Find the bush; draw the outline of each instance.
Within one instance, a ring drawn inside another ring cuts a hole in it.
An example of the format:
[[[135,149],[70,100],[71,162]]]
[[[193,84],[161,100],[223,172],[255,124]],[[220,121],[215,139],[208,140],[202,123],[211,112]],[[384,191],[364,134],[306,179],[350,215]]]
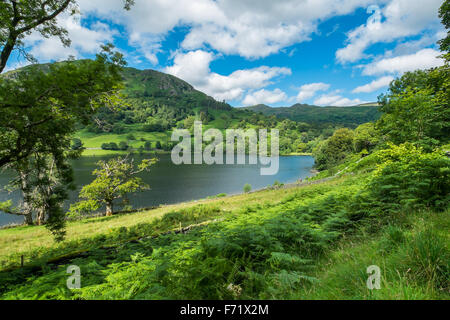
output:
[[[450,198],[449,194],[450,190],[450,159],[446,157],[443,152],[423,153],[422,149],[407,143],[399,146],[391,145],[389,149],[381,151],[374,155],[378,160],[379,164],[368,184],[367,189],[369,193],[382,208],[388,211],[396,211],[400,209],[419,209],[430,208],[439,210],[443,210],[448,207]]]
[[[243,189],[244,193],[249,193],[252,189],[251,185],[247,183],[247,184],[244,185]]]
[[[119,146],[114,142],[109,142],[111,143],[103,143],[101,146],[102,149],[105,150],[112,150],[116,151],[119,150]]]
[[[127,140],[132,141],[136,140],[136,137],[131,133],[127,135],[126,138]]]
[[[127,142],[125,141],[121,141],[119,144],[119,149],[125,151],[129,149],[129,146]]]
[[[82,148],[83,146],[83,144],[81,140],[77,138],[73,138],[72,141],[71,149],[74,150],[78,150]]]
[[[147,151],[150,151],[151,149],[151,143],[150,141],[146,141],[144,145],[144,149]]]

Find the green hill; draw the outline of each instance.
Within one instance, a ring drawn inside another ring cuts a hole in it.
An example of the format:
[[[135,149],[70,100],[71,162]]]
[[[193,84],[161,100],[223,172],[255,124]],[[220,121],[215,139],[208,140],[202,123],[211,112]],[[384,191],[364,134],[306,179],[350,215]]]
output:
[[[376,106],[377,104],[373,103],[369,105],[365,105],[349,107],[335,107],[331,106],[323,107],[315,106],[304,104],[296,104],[290,107],[280,107],[276,108],[267,106],[262,104],[245,108],[246,109],[256,112],[260,112],[268,116],[274,115],[278,118],[286,118],[294,121],[320,125],[327,124],[340,125],[353,128],[360,124],[375,120],[379,118],[380,114]]]
[[[224,102],[220,102],[196,89],[188,83],[174,76],[153,70],[143,70],[127,67],[123,71],[125,100],[120,110],[113,111],[107,108],[102,108],[97,112],[95,121],[86,126],[81,124],[75,138],[79,138],[85,148],[84,155],[98,155],[129,151],[129,148],[136,150],[147,151],[158,149],[171,150],[170,136],[173,128],[184,128],[191,129],[194,120],[201,120],[205,128],[216,128],[222,130],[230,128],[279,128],[281,137],[280,148],[283,154],[302,153],[309,153],[318,142],[307,144],[319,138],[327,138],[337,127],[347,127],[354,128],[363,123],[377,119],[379,115],[376,107],[370,106],[346,107],[320,107],[298,104],[288,108],[273,108],[263,105],[246,108],[235,108]],[[5,73],[4,77],[14,77],[21,69]],[[40,68],[48,69],[49,64],[41,64]]]

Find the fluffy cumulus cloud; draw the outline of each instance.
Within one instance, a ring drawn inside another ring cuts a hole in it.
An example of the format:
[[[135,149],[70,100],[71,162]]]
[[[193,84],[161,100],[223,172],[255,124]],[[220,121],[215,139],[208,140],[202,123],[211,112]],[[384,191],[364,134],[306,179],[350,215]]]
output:
[[[336,56],[339,62],[344,63],[357,61],[365,57],[365,51],[370,45],[381,42],[386,42],[388,43],[400,38],[416,35],[426,29],[435,28],[439,28],[439,21],[437,17],[438,9],[443,2],[440,0],[427,0],[426,4],[422,1],[400,0],[392,0],[381,9],[378,5],[373,5],[368,8],[368,12],[372,14],[366,24],[360,26],[349,33],[346,47],[340,49],[336,52]]]
[[[175,55],[173,65],[166,67],[164,71],[180,78],[192,84],[195,88],[208,94],[219,100],[233,100],[241,98],[247,90],[253,90],[262,88],[272,83],[271,80],[279,76],[292,74],[290,68],[261,66],[256,68],[237,70],[228,75],[221,75],[211,71],[209,66],[211,62],[215,57],[213,53],[199,50],[184,53],[180,52]]]
[[[239,101],[243,104],[289,102],[295,101],[300,102],[315,98],[315,103],[321,105],[354,105],[363,101],[342,97],[336,92],[327,94],[330,85],[320,82],[303,85],[296,96],[286,97],[287,89],[279,85],[280,89],[268,90],[267,86],[274,84],[278,77],[291,74],[291,68],[259,65],[252,62],[252,69],[243,67],[226,75],[215,73],[209,66],[218,56],[237,55],[251,61],[285,51],[287,56],[300,50],[292,45],[311,40],[313,34],[318,32],[319,24],[333,17],[351,14],[358,8],[368,9],[370,16],[366,23],[348,32],[346,42],[336,52],[336,65],[358,62],[362,74],[379,78],[353,89],[353,93],[370,93],[386,86],[393,76],[419,68],[427,68],[443,64],[436,50],[430,48],[445,35],[436,13],[443,0],[412,1],[408,0],[235,0],[136,0],[130,11],[123,10],[123,0],[78,0],[81,15],[73,16],[63,15],[58,18],[59,24],[67,29],[73,45],[65,49],[57,38],[44,39],[35,32],[27,38],[25,43],[40,61],[61,60],[71,55],[79,58],[96,52],[102,43],[112,42],[119,36],[127,41],[130,48],[125,54],[128,61],[138,63],[149,62],[156,66],[161,64],[162,70],[186,80],[198,89],[220,100]],[[394,43],[393,49],[378,56],[370,55],[369,47],[378,43]],[[180,34],[177,45],[168,49],[161,47],[171,31]],[[159,61],[162,52],[168,53],[169,49],[174,51],[168,66]],[[328,36],[337,30],[336,26]]]
[[[71,16],[65,14],[58,17],[58,23],[65,28],[68,32],[71,43],[71,47],[64,47],[59,39],[55,37],[43,38],[39,33],[35,32],[28,36],[25,40],[26,45],[31,47],[30,53],[37,58],[44,61],[53,60],[61,60],[65,59],[69,56],[73,56],[79,58],[86,54],[90,54],[98,52],[100,45],[112,41],[117,32],[113,30],[106,24],[99,22],[92,24],[89,28],[81,24],[81,18],[79,15]]]
[[[131,36],[130,39],[157,38],[164,35],[177,26],[188,26],[189,30],[181,45],[186,50],[202,49],[206,46],[226,54],[237,54],[247,58],[256,58],[265,57],[293,44],[308,40],[320,21],[333,16],[351,13],[358,7],[365,7],[374,0],[284,0],[280,1],[264,0],[257,1],[247,0],[136,0],[130,12],[123,12],[122,7],[122,0],[99,0],[94,2],[90,0],[80,0],[80,6],[83,12],[92,12],[109,19],[113,18],[114,22],[124,25]],[[134,44],[141,44],[141,50],[146,52],[152,60],[159,49],[152,40],[150,43],[134,42]]]
[[[329,89],[331,85],[324,83],[309,83],[311,84],[306,84],[300,87],[300,90],[296,98],[297,103],[298,102],[303,102],[303,101],[308,99],[314,97],[318,91],[325,91]]]
[[[389,76],[384,76],[369,83],[365,85],[356,88],[351,92],[356,93],[370,93],[385,87],[389,85],[392,80],[393,82],[394,78],[395,77]]]
[[[363,67],[363,75],[374,75],[388,73],[392,73],[401,74],[408,71],[413,71],[419,69],[425,69],[443,65],[444,60],[438,57],[441,53],[433,49],[423,49],[413,54],[381,59],[381,60],[373,62]]]
[[[287,95],[281,90],[277,88],[278,89],[271,90],[273,91],[263,89],[246,95],[246,96],[242,102],[244,106],[248,106],[260,104],[272,104],[287,100]]]
[[[351,99],[343,97],[339,95],[322,95],[322,96],[315,100],[314,103],[315,105],[324,106],[337,106],[341,107],[348,106],[352,106],[364,103],[366,102],[359,99]]]

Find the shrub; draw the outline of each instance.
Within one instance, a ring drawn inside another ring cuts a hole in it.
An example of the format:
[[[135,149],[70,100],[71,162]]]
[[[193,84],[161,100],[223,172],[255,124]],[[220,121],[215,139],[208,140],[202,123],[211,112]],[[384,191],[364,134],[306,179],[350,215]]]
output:
[[[102,149],[105,150],[119,150],[119,146],[114,142],[109,142],[111,143],[103,143],[101,146]]]
[[[126,138],[127,140],[132,141],[136,140],[136,137],[131,133],[127,135]]]
[[[81,140],[77,138],[73,138],[72,140],[71,149],[74,150],[78,150],[82,148],[83,146],[83,144]]]
[[[127,142],[125,141],[121,141],[119,144],[118,148],[121,150],[125,151],[129,149],[129,146]]]
[[[442,152],[423,153],[422,149],[408,143],[398,146],[390,145],[390,148],[379,152],[375,155],[379,161],[377,168],[368,184],[367,189],[369,193],[382,208],[388,211],[395,211],[402,208],[411,209],[418,209],[431,208],[439,210],[445,209],[448,205],[450,198],[449,194],[450,190],[449,182],[450,180],[450,159],[445,156]]]
[[[247,183],[247,184],[244,185],[243,189],[244,193],[249,193],[252,189],[251,185]]]
[[[151,143],[150,141],[146,141],[144,145],[144,149],[147,151],[150,151],[151,149]]]

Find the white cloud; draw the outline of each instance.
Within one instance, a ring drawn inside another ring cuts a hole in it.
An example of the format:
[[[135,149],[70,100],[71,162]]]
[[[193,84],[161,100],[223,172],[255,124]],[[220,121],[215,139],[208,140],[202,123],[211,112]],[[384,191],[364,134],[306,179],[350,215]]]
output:
[[[358,99],[350,99],[343,97],[339,95],[322,95],[322,96],[315,100],[314,103],[315,105],[324,106],[352,106],[364,103],[365,102]]]
[[[209,66],[215,57],[212,53],[201,50],[198,50],[185,53],[178,52],[175,56],[173,66],[166,67],[164,71],[180,78],[192,84],[195,88],[208,94],[219,100],[233,100],[241,98],[246,90],[254,90],[262,88],[272,83],[271,80],[279,76],[292,74],[290,68],[261,66],[256,68],[250,69],[237,70],[227,76],[221,75],[211,71]]]
[[[364,66],[363,73],[365,75],[374,75],[386,73],[397,73],[401,74],[408,71],[413,71],[419,69],[425,69],[440,66],[444,64],[444,60],[438,57],[441,53],[433,49],[423,49],[413,54],[400,56],[391,58],[385,58],[375,62],[369,64]]]
[[[297,102],[301,102],[314,96],[315,96],[316,92],[321,91],[325,91],[329,89],[331,85],[324,83],[310,83],[312,84],[307,84],[300,87],[300,90],[296,98]]]
[[[278,89],[271,90],[273,91],[263,89],[246,95],[246,96],[242,103],[244,106],[248,106],[260,104],[273,104],[287,99],[287,95],[284,92],[277,88]]]
[[[373,92],[384,87],[388,86],[393,79],[394,81],[394,77],[390,76],[384,76],[369,83],[365,85],[356,88],[351,92],[356,93],[368,93]]]
[[[112,41],[116,31],[110,29],[108,25],[98,22],[94,24],[89,28],[82,26],[79,15],[71,16],[64,14],[58,18],[58,24],[64,27],[68,31],[71,42],[71,47],[64,47],[59,39],[55,37],[43,38],[39,33],[34,32],[24,40],[27,46],[32,46],[30,53],[40,60],[48,61],[51,60],[64,60],[70,55],[80,58],[84,54],[90,54],[98,52],[101,44]]]
[[[368,12],[373,14],[368,20],[366,24],[360,26],[349,33],[346,47],[339,49],[336,53],[337,60],[342,63],[357,61],[367,56],[363,53],[371,45],[380,42],[391,42],[397,39],[419,34],[422,30],[440,28],[439,21],[437,15],[438,9],[443,2],[440,0],[427,0],[426,4],[422,1],[400,0],[391,0],[388,4],[381,9],[377,6],[370,6]]]
[[[122,0],[98,0],[94,2],[90,0],[80,0],[80,9],[85,12],[92,12],[109,19],[113,18],[114,22],[124,25],[130,35],[142,39],[147,38],[164,37],[169,31],[178,26],[188,26],[188,33],[181,45],[184,50],[204,49],[204,45],[226,54],[237,54],[247,58],[258,58],[267,56],[296,43],[309,40],[311,34],[315,32],[319,22],[333,16],[351,13],[357,8],[366,6],[374,0],[280,0],[276,1],[268,0],[253,1],[249,0],[138,0],[129,12],[122,11]],[[144,44],[141,50],[151,54],[157,53],[158,48],[153,45],[149,46]]]

